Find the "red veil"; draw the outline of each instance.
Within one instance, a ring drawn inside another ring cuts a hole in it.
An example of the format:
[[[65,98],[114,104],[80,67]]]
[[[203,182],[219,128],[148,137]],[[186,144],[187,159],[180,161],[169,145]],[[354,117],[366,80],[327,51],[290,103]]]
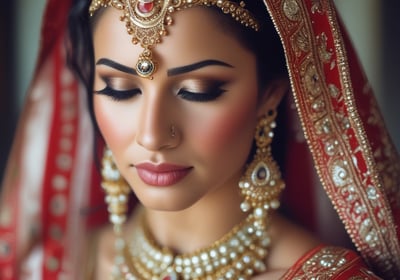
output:
[[[299,220],[315,231],[322,225],[316,221],[318,199],[317,192],[326,193],[357,250],[375,273],[386,279],[393,279],[400,274],[400,212],[400,160],[387,132],[372,92],[361,69],[355,53],[338,18],[331,0],[264,0],[284,46],[291,83],[293,98],[305,141],[293,136],[288,143],[285,173],[288,187],[285,202]],[[76,279],[81,277],[79,261],[86,231],[108,220],[96,167],[94,163],[93,134],[83,89],[65,65],[64,34],[70,1],[48,0],[42,33],[42,46],[35,78],[32,84],[18,128],[3,184],[0,208],[0,279],[16,279],[35,276],[41,279]],[[300,185],[311,186],[315,169],[319,180],[315,187],[295,188]],[[305,158],[303,162],[298,162],[298,158]],[[300,155],[311,155],[309,159]]]

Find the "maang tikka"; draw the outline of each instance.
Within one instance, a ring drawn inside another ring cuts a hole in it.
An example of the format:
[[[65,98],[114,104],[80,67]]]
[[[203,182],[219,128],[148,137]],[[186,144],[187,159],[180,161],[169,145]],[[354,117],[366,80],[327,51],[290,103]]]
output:
[[[196,6],[215,6],[221,9],[223,13],[232,15],[230,16],[242,24],[255,30],[259,28],[258,23],[248,10],[244,9],[245,5],[243,1],[239,3],[227,0],[92,0],[89,10],[90,16],[101,7],[107,7],[111,6],[122,11],[121,21],[125,22],[128,34],[132,36],[132,44],[140,44],[143,50],[139,57],[135,67],[137,74],[142,77],[151,78],[157,67],[152,55],[152,48],[157,44],[161,42],[163,36],[167,35],[166,27],[173,24],[172,15],[173,12]]]
[[[255,137],[256,151],[251,163],[246,168],[246,170],[239,183],[240,190],[244,198],[244,202],[242,202],[241,207],[242,211],[247,212],[253,209],[255,216],[264,219],[267,213],[271,210],[277,209],[280,205],[279,197],[281,192],[285,186],[284,182],[281,177],[281,173],[277,164],[273,158],[271,152],[271,143],[274,135],[273,130],[276,126],[275,118],[277,113],[273,110],[259,120],[256,128]]]

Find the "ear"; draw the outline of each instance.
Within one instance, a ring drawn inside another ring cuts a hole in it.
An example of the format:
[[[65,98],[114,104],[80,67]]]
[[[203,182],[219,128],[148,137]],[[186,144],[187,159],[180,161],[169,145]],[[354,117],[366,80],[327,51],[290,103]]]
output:
[[[261,94],[257,111],[257,116],[260,117],[268,113],[268,112],[277,108],[285,94],[289,92],[290,86],[290,82],[286,79],[276,79],[271,82],[265,90]]]

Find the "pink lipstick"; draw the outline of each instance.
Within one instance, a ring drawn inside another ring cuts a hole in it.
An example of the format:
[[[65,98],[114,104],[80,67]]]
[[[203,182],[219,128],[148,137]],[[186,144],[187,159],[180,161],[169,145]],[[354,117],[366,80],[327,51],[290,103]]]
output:
[[[187,174],[191,171],[192,167],[181,166],[165,163],[160,164],[156,165],[149,163],[143,163],[135,165],[139,176],[144,183],[153,186],[170,186],[175,184],[182,180]]]

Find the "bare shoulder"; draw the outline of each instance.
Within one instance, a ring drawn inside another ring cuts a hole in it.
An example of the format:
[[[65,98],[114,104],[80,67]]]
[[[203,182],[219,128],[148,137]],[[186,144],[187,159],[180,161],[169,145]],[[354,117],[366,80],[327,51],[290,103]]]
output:
[[[281,216],[277,215],[274,215],[271,226],[271,235],[272,243],[268,260],[267,259],[267,264],[271,272],[278,271],[285,272],[290,268],[303,256],[312,249],[321,244],[321,242],[310,233]]]

